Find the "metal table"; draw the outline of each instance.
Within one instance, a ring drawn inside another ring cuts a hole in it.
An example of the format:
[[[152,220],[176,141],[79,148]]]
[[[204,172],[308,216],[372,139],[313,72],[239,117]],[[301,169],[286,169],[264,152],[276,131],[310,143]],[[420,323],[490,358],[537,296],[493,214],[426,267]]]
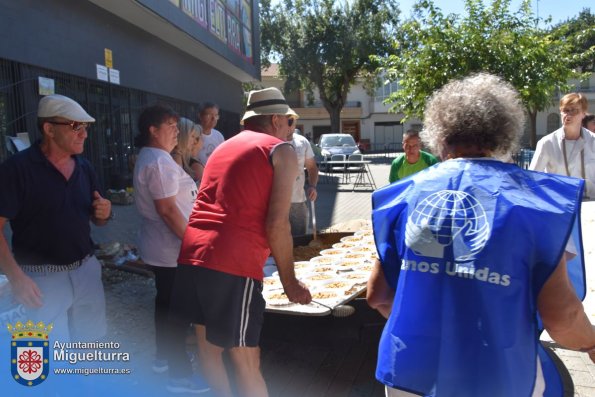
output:
[[[325,173],[325,176],[331,176],[335,174],[334,170],[341,171],[341,183],[347,183],[351,181],[351,176],[355,174],[355,179],[353,183],[353,187],[352,191],[354,191],[359,187],[365,188],[367,187],[374,190],[377,188],[372,174],[369,168],[371,161],[367,160],[353,160],[351,161],[347,160],[341,161],[323,161],[317,164],[321,171]]]

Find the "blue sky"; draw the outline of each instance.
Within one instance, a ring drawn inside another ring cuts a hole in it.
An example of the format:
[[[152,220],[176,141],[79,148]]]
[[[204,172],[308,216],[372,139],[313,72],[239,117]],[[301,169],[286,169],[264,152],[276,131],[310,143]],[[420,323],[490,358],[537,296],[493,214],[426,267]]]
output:
[[[583,8],[590,8],[591,13],[595,13],[595,4],[593,0],[531,0],[532,11],[536,13],[538,8],[540,18],[545,18],[552,15],[552,23],[555,24],[561,22],[578,15]],[[465,14],[464,0],[434,0],[434,4],[440,7],[445,14],[452,13]],[[409,17],[412,6],[417,1],[413,0],[398,0],[403,19]],[[510,9],[514,11],[518,9],[522,0],[511,0],[511,4]],[[490,4],[489,0],[484,0],[484,4]]]

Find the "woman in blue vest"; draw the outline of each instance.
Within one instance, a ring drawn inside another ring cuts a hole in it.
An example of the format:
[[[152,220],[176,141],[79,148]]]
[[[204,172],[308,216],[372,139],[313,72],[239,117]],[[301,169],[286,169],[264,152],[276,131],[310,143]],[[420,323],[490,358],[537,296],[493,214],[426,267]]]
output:
[[[595,329],[590,323],[581,304],[585,289],[579,213],[584,182],[579,179],[528,171],[498,159],[509,159],[516,148],[523,131],[525,117],[520,97],[511,85],[495,76],[481,73],[448,84],[434,94],[427,105],[421,139],[435,153],[439,153],[444,162],[373,193],[373,221],[375,238],[380,259],[368,283],[368,303],[388,318],[380,343],[376,378],[387,386],[387,396],[525,397],[562,395],[561,380],[539,344],[539,334],[545,328],[554,340],[567,348],[586,351],[595,361]]]

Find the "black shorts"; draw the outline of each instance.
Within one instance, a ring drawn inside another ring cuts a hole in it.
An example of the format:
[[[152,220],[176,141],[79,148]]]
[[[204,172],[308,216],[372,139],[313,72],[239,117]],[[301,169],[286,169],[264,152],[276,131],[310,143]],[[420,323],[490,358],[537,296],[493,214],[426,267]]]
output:
[[[258,347],[264,317],[265,301],[262,295],[262,282],[249,278],[237,276],[201,267],[181,264],[178,268],[172,296],[170,311],[175,315],[183,318],[188,322],[205,326],[207,339],[210,343],[224,348],[239,347]]]

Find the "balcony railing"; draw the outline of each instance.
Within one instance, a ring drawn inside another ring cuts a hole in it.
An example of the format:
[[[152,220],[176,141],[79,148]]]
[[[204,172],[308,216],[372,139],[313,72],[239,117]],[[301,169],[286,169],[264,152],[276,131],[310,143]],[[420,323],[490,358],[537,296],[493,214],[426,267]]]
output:
[[[590,87],[592,86],[587,87],[579,85],[572,85],[574,86],[570,86],[570,88],[569,92],[573,92],[590,93],[595,93],[595,87]]]
[[[322,103],[322,101],[318,100],[319,101],[315,101],[312,103],[300,103],[297,101],[288,101],[289,106],[293,108],[320,108],[324,107]],[[362,107],[361,101],[347,101],[344,106],[346,108],[358,108]]]

